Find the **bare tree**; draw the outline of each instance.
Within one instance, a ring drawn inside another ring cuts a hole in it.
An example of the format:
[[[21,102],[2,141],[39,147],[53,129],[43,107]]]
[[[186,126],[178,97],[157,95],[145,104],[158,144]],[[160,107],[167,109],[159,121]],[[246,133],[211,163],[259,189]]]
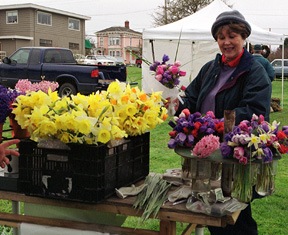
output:
[[[153,14],[152,15],[154,22],[154,26],[159,26],[171,23],[181,19],[194,13],[210,3],[213,0],[164,0],[164,6],[158,6],[158,10]]]
[[[190,15],[196,12],[212,2],[214,0],[164,0],[164,5],[162,6],[158,6],[158,10],[153,14],[152,15],[154,22],[154,26],[159,26],[171,23],[181,19]],[[225,0],[222,1],[225,2]]]

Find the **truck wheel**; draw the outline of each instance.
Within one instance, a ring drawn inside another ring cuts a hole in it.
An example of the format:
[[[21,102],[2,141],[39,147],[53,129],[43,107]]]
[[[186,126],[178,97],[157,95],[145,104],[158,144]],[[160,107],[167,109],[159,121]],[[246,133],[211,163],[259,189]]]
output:
[[[64,83],[64,84],[60,86],[59,91],[59,95],[60,97],[67,96],[75,95],[77,94],[77,90],[76,90],[75,86],[70,83]]]

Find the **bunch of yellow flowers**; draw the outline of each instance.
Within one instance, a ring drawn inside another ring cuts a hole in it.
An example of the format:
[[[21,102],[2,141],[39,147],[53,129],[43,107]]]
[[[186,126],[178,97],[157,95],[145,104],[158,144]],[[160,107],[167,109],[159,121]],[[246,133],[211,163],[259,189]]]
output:
[[[60,98],[57,92],[48,91],[47,93],[41,91],[31,92],[25,95],[18,96],[14,104],[13,112],[17,121],[21,127],[26,129],[30,132],[32,140],[36,141],[49,138],[55,138],[60,140],[65,143],[80,143],[89,144],[106,143],[112,140],[121,139],[130,135],[140,135],[154,128],[168,117],[166,108],[162,107],[162,102],[161,92],[156,92],[149,95],[137,88],[133,88],[126,84],[116,81],[111,83],[106,91],[97,92],[87,96],[79,94]]]

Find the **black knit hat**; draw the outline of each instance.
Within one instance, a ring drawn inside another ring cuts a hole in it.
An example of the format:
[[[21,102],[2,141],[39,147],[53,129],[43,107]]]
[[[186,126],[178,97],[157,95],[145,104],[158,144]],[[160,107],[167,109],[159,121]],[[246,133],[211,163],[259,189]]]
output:
[[[227,11],[220,14],[216,19],[216,20],[212,26],[211,31],[213,36],[215,40],[217,40],[216,35],[217,31],[220,26],[226,25],[230,23],[238,23],[238,24],[242,23],[245,25],[249,36],[251,32],[251,27],[244,17],[239,11],[235,10],[231,11]]]

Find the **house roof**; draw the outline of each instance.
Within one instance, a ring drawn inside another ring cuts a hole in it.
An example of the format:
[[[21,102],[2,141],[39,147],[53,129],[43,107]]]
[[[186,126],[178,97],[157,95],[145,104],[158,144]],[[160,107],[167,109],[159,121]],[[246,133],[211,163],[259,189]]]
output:
[[[82,15],[69,12],[52,8],[47,7],[38,5],[36,4],[28,3],[26,4],[20,4],[2,5],[0,6],[0,10],[9,10],[28,8],[32,8],[38,10],[46,11],[48,12],[55,13],[72,17],[85,20],[90,20],[91,18],[92,17]]]
[[[97,33],[102,33],[113,32],[117,31],[115,32],[120,32],[133,33],[141,35],[142,33],[132,30],[129,28],[118,26],[112,26],[114,27],[110,27],[96,32]]]

